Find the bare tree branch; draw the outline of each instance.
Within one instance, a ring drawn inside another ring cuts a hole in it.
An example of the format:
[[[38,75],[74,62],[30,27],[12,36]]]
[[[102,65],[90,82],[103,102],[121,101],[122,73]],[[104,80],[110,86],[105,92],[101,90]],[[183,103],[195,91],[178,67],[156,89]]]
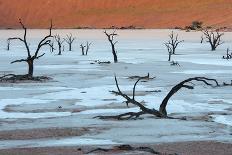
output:
[[[21,62],[27,62],[27,59],[19,59],[21,60],[16,60],[11,62],[11,64]]]
[[[49,34],[42,39],[39,43],[37,48],[33,56],[30,50],[29,45],[27,41],[27,29],[23,23],[21,19],[19,19],[19,22],[22,27],[24,30],[24,36],[23,38],[17,37],[8,38],[8,44],[9,44],[11,40],[18,40],[24,43],[25,46],[27,50],[27,55],[28,55],[26,59],[14,60],[16,61],[10,62],[12,63],[23,62],[27,62],[28,66],[28,72],[27,77],[28,77],[32,78],[34,69],[34,61],[35,59],[39,59],[40,57],[44,56],[45,53],[42,53],[44,54],[38,56],[38,54],[41,48],[46,45],[50,46],[52,36],[51,31],[52,33],[52,20],[51,23],[49,31]]]
[[[106,30],[104,32],[108,39],[108,40],[110,43],[112,49],[112,53],[114,58],[114,63],[117,63],[118,61],[117,52],[115,48],[115,44],[119,42],[118,41],[114,42],[114,37],[117,36],[117,35],[115,30],[113,33],[107,33]]]
[[[59,51],[58,55],[62,55],[62,44],[63,44],[65,40],[63,39],[61,39],[60,35],[55,35],[55,39],[58,45]]]
[[[71,32],[70,34],[66,36],[67,37],[63,39],[67,42],[65,43],[68,43],[69,47],[69,51],[72,51],[72,45],[74,41],[76,38],[72,36]]]
[[[180,43],[184,42],[184,40],[179,40],[178,38],[178,34],[174,36],[174,32],[172,30],[172,32],[169,36],[170,40],[169,41],[164,43],[164,44],[166,47],[168,51],[169,57],[168,61],[171,61],[171,57],[174,53],[175,55],[176,49]]]
[[[224,33],[220,33],[219,30],[212,30],[206,29],[202,31],[206,41],[207,42],[211,45],[211,50],[214,51],[215,51],[218,46],[224,43],[225,42],[221,41],[221,37],[225,34]],[[202,41],[200,42],[203,42],[204,38],[202,36]]]
[[[51,40],[52,36],[53,38],[52,34],[52,30],[53,24],[51,19],[51,22],[49,30],[49,34],[42,39],[39,43],[36,50],[34,57],[36,58],[38,54],[38,53],[43,46],[48,45],[50,46]]]

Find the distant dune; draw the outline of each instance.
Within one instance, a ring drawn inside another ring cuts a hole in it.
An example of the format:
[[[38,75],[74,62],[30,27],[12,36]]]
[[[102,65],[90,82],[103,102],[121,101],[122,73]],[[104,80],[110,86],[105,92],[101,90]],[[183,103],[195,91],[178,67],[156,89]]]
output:
[[[136,27],[149,28],[165,28],[184,27],[192,22],[196,20],[203,21],[205,25],[220,27],[232,27],[232,0],[0,0],[0,28],[19,28],[18,19],[22,18],[26,25],[31,28],[44,28],[48,27],[50,19],[53,19],[56,28],[77,28],[81,27],[102,28],[107,28],[112,26],[119,27],[127,27],[132,25]]]

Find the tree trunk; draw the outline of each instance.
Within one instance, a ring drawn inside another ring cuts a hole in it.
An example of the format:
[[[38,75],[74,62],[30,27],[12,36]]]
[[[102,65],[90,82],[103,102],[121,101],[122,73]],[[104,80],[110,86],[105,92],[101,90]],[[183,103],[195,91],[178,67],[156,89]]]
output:
[[[172,54],[176,55],[175,54],[175,52],[176,48],[174,46],[173,48],[172,51],[173,49]]]
[[[60,48],[62,48],[60,44],[59,46],[59,51],[58,55],[62,55],[62,49]]]
[[[84,47],[82,47],[81,51],[82,49],[82,55],[85,55]]]
[[[213,45],[211,45],[211,50],[214,51],[216,50],[216,47]]]
[[[117,53],[116,53],[114,45],[112,43],[112,51],[114,58],[114,63],[117,63],[118,62]]]
[[[171,90],[163,100],[160,106],[159,111],[159,112],[165,116],[167,116],[167,114],[166,107],[170,98],[177,92],[181,89],[184,82],[182,82],[172,88]]]
[[[7,47],[7,51],[11,50],[10,49],[10,44],[8,42]]]
[[[73,45],[69,44],[69,51],[72,51],[72,46]]]
[[[170,51],[169,53],[169,57],[168,61],[171,61],[171,57],[172,53]]]
[[[34,60],[33,59],[29,59],[28,61],[27,59],[28,67],[28,75],[29,77],[33,77],[34,64],[33,63]]]

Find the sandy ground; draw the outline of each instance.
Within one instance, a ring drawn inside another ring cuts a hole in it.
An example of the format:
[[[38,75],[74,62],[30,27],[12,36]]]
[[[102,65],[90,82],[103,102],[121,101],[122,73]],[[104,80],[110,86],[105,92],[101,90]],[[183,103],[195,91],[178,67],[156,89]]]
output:
[[[183,90],[179,92],[171,99],[167,108],[169,115],[173,117],[185,117],[187,120],[180,120],[158,119],[145,115],[141,119],[124,121],[92,119],[99,115],[114,115],[131,111],[138,111],[138,107],[130,106],[128,109],[122,99],[109,92],[116,89],[113,74],[117,75],[121,89],[128,94],[132,94],[134,80],[128,79],[129,76],[142,75],[149,73],[156,78],[147,82],[138,83],[136,99],[151,108],[158,108],[163,98],[174,84],[189,77],[198,76],[205,76],[211,78],[217,78],[220,83],[231,81],[231,72],[232,61],[223,60],[222,56],[226,53],[226,48],[231,46],[231,33],[227,32],[223,38],[226,42],[215,52],[211,52],[207,43],[199,44],[201,33],[193,32],[174,31],[186,42],[181,45],[172,59],[179,62],[181,66],[172,66],[167,62],[168,54],[163,44],[171,30],[137,30],[119,31],[117,48],[120,62],[116,64],[93,64],[94,60],[112,61],[112,56],[109,45],[102,30],[57,30],[53,33],[58,33],[64,36],[70,32],[79,38],[74,45],[72,52],[64,51],[62,56],[58,56],[54,53],[50,53],[48,48],[44,48],[46,55],[35,63],[35,75],[47,75],[53,80],[43,83],[2,83],[0,89],[0,152],[11,154],[15,153],[28,154],[35,150],[34,154],[49,154],[53,152],[63,154],[69,151],[71,155],[80,148],[89,150],[95,146],[103,147],[126,144],[132,144],[138,146],[151,146],[162,152],[171,151],[171,153],[188,154],[230,154],[232,141],[231,130],[232,104],[230,87],[213,88],[204,86],[200,83],[197,83],[194,90]],[[22,63],[9,65],[11,61],[25,57],[26,53],[22,44],[12,43],[10,51],[6,51],[6,38],[17,34],[21,35],[22,31],[16,30],[0,31],[2,35],[0,37],[1,43],[0,74],[13,73],[21,74],[26,73],[26,65]],[[42,30],[33,30],[29,35],[31,49],[35,49],[38,38],[48,31]],[[93,42],[88,56],[82,56],[78,45],[87,41]]]
[[[232,149],[232,145],[227,143],[213,142],[186,142],[182,143],[168,143],[164,144],[144,145],[133,145],[133,147],[148,147],[160,153],[159,155],[167,155],[171,154],[182,155],[200,155],[198,154],[205,155],[231,155]],[[52,154],[61,155],[65,154],[72,155],[90,154],[103,155],[107,154],[108,155],[141,155],[147,155],[154,154],[144,151],[134,151],[118,150],[116,147],[118,146],[104,146],[96,147],[98,146],[85,147],[81,147],[75,146],[77,147],[68,147],[46,148],[42,148],[18,149],[4,150],[0,150],[1,155],[2,154],[9,155],[28,155],[33,154],[48,155]],[[97,148],[108,149],[113,149],[111,150],[106,152],[105,150],[99,150],[92,153],[88,153],[91,151]]]

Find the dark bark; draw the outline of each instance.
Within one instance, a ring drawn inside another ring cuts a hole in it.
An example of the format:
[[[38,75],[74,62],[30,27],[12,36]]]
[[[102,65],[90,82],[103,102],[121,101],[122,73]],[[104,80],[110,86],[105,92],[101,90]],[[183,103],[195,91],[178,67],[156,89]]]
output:
[[[153,148],[144,146],[138,147],[134,147],[130,145],[121,145],[119,146],[115,146],[112,148],[97,148],[85,153],[86,154],[97,154],[95,153],[100,154],[100,153],[105,154],[111,154],[113,153],[122,151],[121,153],[125,152],[131,154],[131,153],[129,152],[134,151],[138,153],[142,153],[145,154],[149,153],[150,154],[160,155],[165,154],[165,153],[159,152],[154,150]],[[176,154],[168,154],[166,153],[166,155],[178,155]]]
[[[29,59],[27,60],[28,68],[28,75],[29,77],[33,77],[34,65],[34,59]]]
[[[88,55],[89,49],[90,49],[90,45],[93,43],[86,42],[86,48],[85,55]]]
[[[83,55],[85,55],[85,49],[86,45],[85,47],[82,43],[80,46],[82,54]]]
[[[104,32],[106,36],[107,36],[108,40],[109,41],[111,46],[112,52],[114,59],[114,63],[117,63],[118,61],[117,52],[115,48],[115,46],[117,42],[118,41],[114,42],[114,37],[118,35],[115,33],[115,31],[112,33],[107,33],[105,30]]]
[[[221,57],[224,59],[228,59],[226,60],[232,59],[232,52],[230,53],[229,54],[230,51],[228,47],[227,49],[226,56]]]
[[[10,40],[7,40],[7,51],[11,50],[10,49]]]
[[[59,52],[58,50],[58,55],[62,55],[62,45],[64,41],[64,40],[61,39],[60,35],[56,35],[55,37],[56,43],[57,41],[58,48]]]
[[[173,53],[169,52],[169,56],[168,61],[171,61],[171,58],[172,54]]]
[[[53,39],[50,44],[50,52],[53,53],[55,49],[54,46],[54,36]]]
[[[170,64],[172,66],[179,66],[180,68],[180,64],[176,61],[171,61]]]

